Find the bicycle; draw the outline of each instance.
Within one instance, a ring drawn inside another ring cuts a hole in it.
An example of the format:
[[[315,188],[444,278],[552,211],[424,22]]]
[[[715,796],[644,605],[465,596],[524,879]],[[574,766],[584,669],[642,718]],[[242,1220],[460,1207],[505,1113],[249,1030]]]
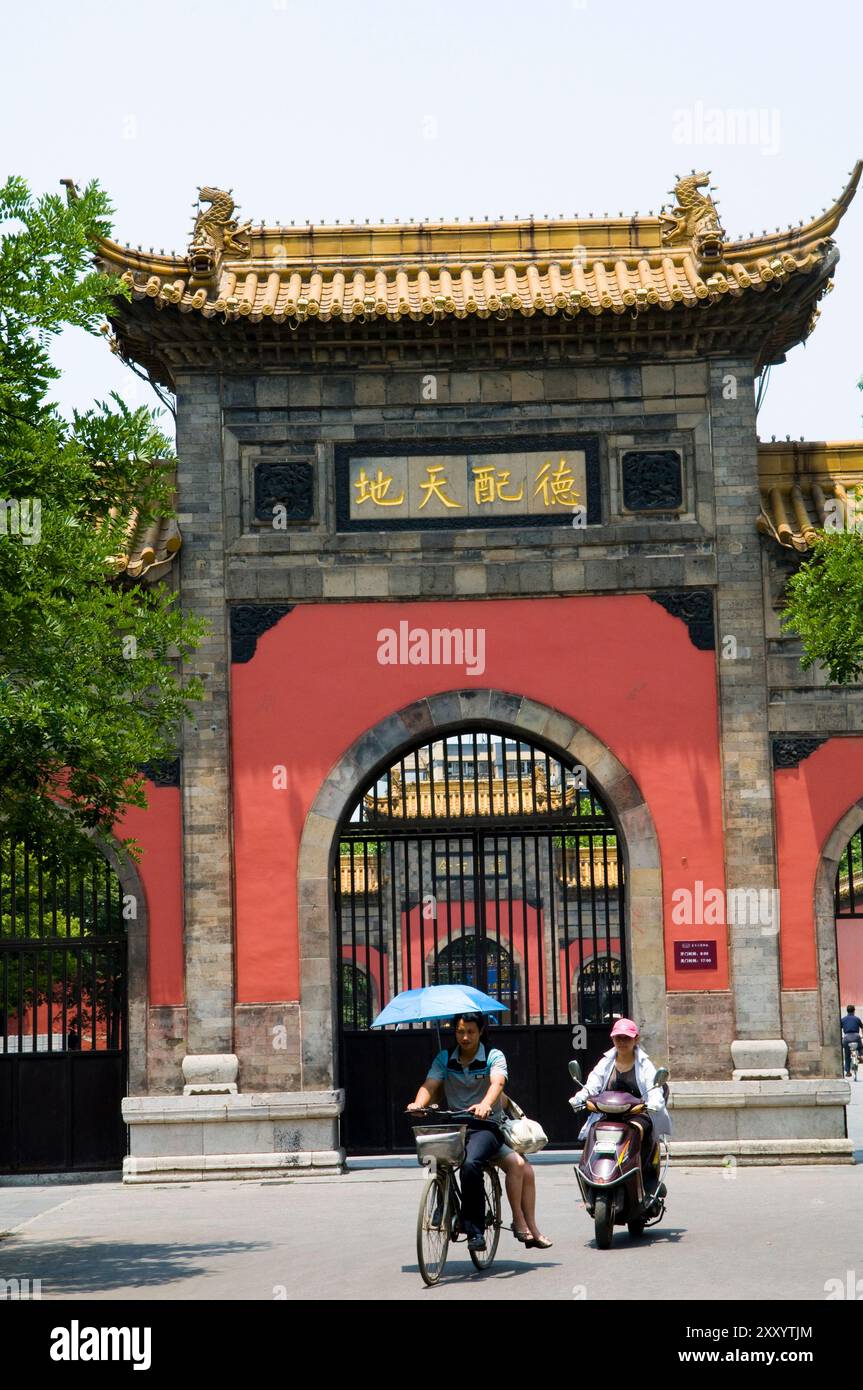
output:
[[[417,1254],[421,1276],[428,1287],[437,1284],[443,1273],[451,1244],[467,1238],[461,1228],[462,1196],[458,1180],[458,1171],[465,1158],[467,1128],[495,1128],[467,1112],[427,1110],[406,1112],[413,1118],[433,1118],[436,1124],[413,1126],[419,1164],[430,1165],[431,1170],[420,1200],[417,1223]],[[484,1168],[484,1215],[485,1251],[469,1250],[470,1258],[479,1273],[491,1267],[498,1248],[501,1226],[501,1188],[496,1169],[490,1165]]]
[[[861,1043],[858,1037],[852,1041],[849,1051],[849,1058],[853,1080],[856,1082],[858,1078],[858,1071],[861,1055]]]

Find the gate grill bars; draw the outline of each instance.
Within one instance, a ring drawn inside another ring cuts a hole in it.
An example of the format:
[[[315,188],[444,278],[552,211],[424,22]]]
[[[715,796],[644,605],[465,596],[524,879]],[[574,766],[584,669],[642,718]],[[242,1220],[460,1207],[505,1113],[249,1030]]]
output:
[[[428,984],[460,982],[485,990],[508,1007],[502,1023],[538,1026],[610,1022],[625,1006],[627,987],[623,930],[624,874],[615,824],[583,770],[526,741],[485,729],[454,733],[406,752],[357,797],[342,825],[334,873],[339,939],[338,997],[342,1032],[365,1031],[384,1004],[398,992]]]
[[[863,917],[863,825],[851,837],[840,859],[835,884],[835,916],[840,917]]]
[[[122,888],[117,874],[103,856],[84,856],[75,860],[63,860],[43,849],[38,839],[0,837],[0,1055],[74,1051],[123,1051],[126,1038],[126,937]]]

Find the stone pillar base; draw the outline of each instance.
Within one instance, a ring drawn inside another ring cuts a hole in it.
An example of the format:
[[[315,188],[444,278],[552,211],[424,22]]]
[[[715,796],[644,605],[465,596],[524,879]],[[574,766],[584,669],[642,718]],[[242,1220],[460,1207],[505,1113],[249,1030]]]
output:
[[[123,1182],[134,1183],[248,1178],[256,1179],[341,1172],[345,1154],[338,1144],[338,1118],[344,1107],[344,1091],[332,1091],[127,1097],[122,1102],[123,1119],[130,1129],[130,1153],[123,1164]]]
[[[233,1054],[187,1054],[182,1060],[182,1071],[184,1079],[184,1095],[237,1094],[238,1057]]]
[[[730,1044],[734,1068],[732,1075],[733,1081],[756,1080],[789,1080],[789,1074],[786,1066],[788,1051],[787,1045],[783,1039],[736,1039]]]

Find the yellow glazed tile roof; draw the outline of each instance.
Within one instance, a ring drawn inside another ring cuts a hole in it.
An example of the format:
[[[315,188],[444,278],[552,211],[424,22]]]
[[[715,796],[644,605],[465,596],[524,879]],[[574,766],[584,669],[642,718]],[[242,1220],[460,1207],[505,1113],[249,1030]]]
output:
[[[735,242],[725,241],[712,200],[698,190],[710,181],[702,174],[678,181],[675,190],[678,205],[670,216],[592,220],[535,220],[486,223],[256,228],[235,222],[233,197],[217,189],[202,188],[199,214],[187,256],[156,255],[105,240],[98,246],[101,266],[120,275],[135,299],[224,322],[240,319],[298,326],[313,319],[319,322],[553,315],[621,315],[647,309],[695,308],[773,289],[822,269],[826,278],[836,256],[831,236],[856,191],[862,166],[858,162],[840,199],[817,220],[786,232]]]
[[[132,509],[125,526],[123,549],[114,559],[114,577],[135,580],[145,579],[149,583],[161,578],[166,574],[182,544],[181,532],[175,518],[159,518],[146,523],[137,509]]]
[[[863,442],[857,441],[827,443],[802,441],[781,443],[759,444],[758,451],[761,511],[756,523],[759,531],[785,547],[802,553],[808,551],[826,522],[836,524],[837,517],[848,516],[844,510],[853,499],[854,488],[863,487]]]

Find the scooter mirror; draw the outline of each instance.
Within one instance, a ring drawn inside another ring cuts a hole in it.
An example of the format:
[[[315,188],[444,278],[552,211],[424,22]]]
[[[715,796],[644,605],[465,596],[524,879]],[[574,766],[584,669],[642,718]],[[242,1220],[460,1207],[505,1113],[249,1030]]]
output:
[[[663,1086],[667,1081],[669,1076],[669,1072],[668,1068],[662,1067],[657,1069],[654,1081],[654,1086]]]
[[[580,1066],[577,1060],[571,1059],[568,1065],[569,1074],[572,1080],[580,1083],[582,1079],[582,1074]]]

